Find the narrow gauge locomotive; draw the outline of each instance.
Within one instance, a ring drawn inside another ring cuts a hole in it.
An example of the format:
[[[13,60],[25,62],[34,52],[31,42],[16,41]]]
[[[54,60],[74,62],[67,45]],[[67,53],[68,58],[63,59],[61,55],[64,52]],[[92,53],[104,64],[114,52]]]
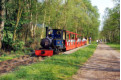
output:
[[[60,29],[48,29],[48,27],[46,27],[46,38],[45,38],[41,40],[40,44],[42,48],[38,49],[40,50],[35,50],[35,55],[38,56],[52,56],[53,54],[57,54],[61,51],[65,51],[73,49],[81,46],[86,45],[87,42],[86,39],[80,40],[82,39],[77,38],[78,36],[82,36],[80,35],[79,34],[64,30]]]

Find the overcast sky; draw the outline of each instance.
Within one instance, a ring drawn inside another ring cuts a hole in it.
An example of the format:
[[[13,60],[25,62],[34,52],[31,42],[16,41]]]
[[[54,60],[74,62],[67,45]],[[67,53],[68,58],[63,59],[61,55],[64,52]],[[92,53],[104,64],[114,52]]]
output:
[[[105,13],[104,12],[107,7],[109,8],[113,8],[114,6],[114,4],[112,0],[91,0],[91,2],[93,6],[97,6],[99,10],[101,23],[99,31],[100,29],[101,31],[101,29],[103,25],[102,24],[103,20],[103,16]]]

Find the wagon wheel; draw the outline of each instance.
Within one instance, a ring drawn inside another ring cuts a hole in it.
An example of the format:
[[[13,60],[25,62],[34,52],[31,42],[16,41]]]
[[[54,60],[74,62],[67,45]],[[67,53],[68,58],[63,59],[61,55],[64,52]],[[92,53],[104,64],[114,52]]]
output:
[[[66,50],[66,48],[62,49],[63,52],[67,51]]]

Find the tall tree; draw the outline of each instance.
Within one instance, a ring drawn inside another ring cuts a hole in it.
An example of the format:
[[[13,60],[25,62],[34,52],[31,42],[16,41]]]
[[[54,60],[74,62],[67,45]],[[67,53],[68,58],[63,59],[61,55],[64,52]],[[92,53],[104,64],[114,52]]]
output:
[[[111,42],[120,43],[120,0],[114,0],[116,4],[115,3],[115,7],[111,9],[107,8],[105,11],[106,15],[105,13],[104,20],[104,26],[102,32],[101,32],[104,37],[105,38],[106,38],[108,42]]]
[[[15,27],[13,34],[13,39],[15,42],[16,38],[16,31],[19,24],[20,19],[23,11],[23,1],[19,0],[18,3],[18,5],[17,15],[16,19],[17,17]]]
[[[0,0],[0,50],[2,46],[2,39],[4,26],[5,20],[4,21],[5,11],[5,0]]]

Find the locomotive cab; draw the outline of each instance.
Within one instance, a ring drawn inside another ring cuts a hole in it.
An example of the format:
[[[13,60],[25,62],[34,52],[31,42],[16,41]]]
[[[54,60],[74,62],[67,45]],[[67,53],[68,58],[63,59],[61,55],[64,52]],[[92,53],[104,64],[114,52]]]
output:
[[[48,30],[48,34],[47,35],[49,36],[46,36],[53,39],[52,42],[52,46],[55,50],[55,48],[60,50],[65,48],[64,44],[65,42],[65,37],[62,37],[65,35],[65,31],[60,29],[51,29],[53,30]]]

